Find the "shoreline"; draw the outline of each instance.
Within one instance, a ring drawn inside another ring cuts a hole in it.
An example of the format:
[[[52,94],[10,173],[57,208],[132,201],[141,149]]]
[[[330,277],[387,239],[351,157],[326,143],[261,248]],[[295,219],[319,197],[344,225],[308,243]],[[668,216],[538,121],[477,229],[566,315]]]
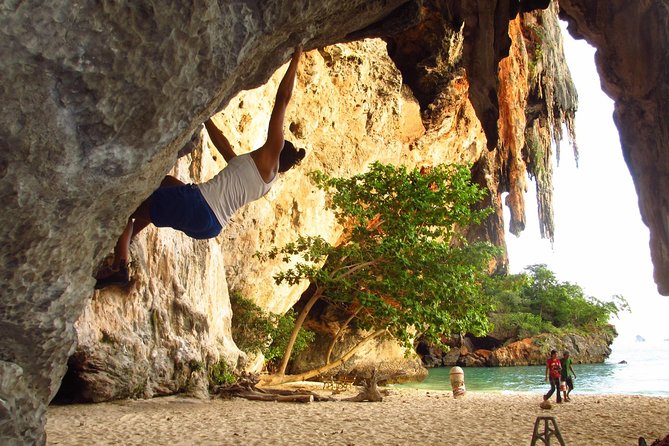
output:
[[[593,395],[607,394],[634,395],[669,397],[669,376],[666,372],[669,368],[669,356],[663,353],[659,358],[645,361],[636,360],[624,365],[616,364],[581,364],[574,366],[579,378],[574,380],[576,386],[575,393]],[[483,368],[473,367],[463,368],[465,375],[465,381],[468,391],[498,391],[503,390],[545,393],[550,386],[544,381],[545,366],[517,366],[513,367]],[[448,368],[430,368],[427,377],[421,383],[406,383],[402,386],[424,390],[451,390]]]
[[[164,397],[147,400],[126,400],[106,403],[50,406],[47,415],[47,445],[60,445],[332,445],[355,446],[380,445],[503,445],[516,446],[530,443],[536,416],[554,416],[566,445],[637,445],[638,436],[643,436],[650,443],[669,434],[669,398],[618,394],[582,395],[572,394],[572,401],[544,410],[539,407],[543,395],[535,393],[468,392],[464,398],[454,399],[451,392],[385,387],[389,394],[379,403],[355,403],[340,400],[358,393],[356,389],[333,395],[320,386],[300,384],[291,387],[305,388],[325,396],[333,396],[338,402],[286,403],[251,401],[237,398],[202,400],[179,396]]]
[[[583,397],[617,397],[621,396],[632,397],[637,396],[647,398],[654,398],[669,399],[669,394],[660,393],[662,394],[640,393],[631,391],[629,392],[603,392],[581,391],[579,389],[574,391],[573,395],[577,395]],[[467,389],[467,394],[479,394],[479,393],[495,395],[525,395],[539,397],[548,391],[550,387],[546,385],[543,391],[523,391],[503,389],[486,389],[482,390],[478,389]],[[398,388],[392,387],[393,389],[423,392],[437,392],[452,393],[441,389],[436,389],[413,387],[406,387]],[[553,395],[552,400],[555,400],[555,395]]]

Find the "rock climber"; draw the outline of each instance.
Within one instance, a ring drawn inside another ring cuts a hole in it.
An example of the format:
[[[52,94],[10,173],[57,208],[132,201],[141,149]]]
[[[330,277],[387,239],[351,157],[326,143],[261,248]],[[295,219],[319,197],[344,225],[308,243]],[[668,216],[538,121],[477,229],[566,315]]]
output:
[[[100,269],[95,276],[97,280],[95,288],[99,289],[112,285],[124,285],[130,282],[128,267],[130,241],[151,222],[158,227],[170,227],[181,231],[195,239],[215,238],[229,221],[234,212],[244,205],[265,195],[276,181],[278,173],[286,172],[301,161],[305,155],[305,149],[297,150],[291,142],[284,140],[283,128],[286,110],[291,98],[298,65],[303,49],[301,44],[296,46],[287,70],[279,85],[269,123],[267,139],[261,147],[249,153],[237,156],[228,140],[209,118],[204,124],[212,142],[228,164],[218,174],[208,181],[200,184],[185,184],[172,176],[167,176],[156,191],[140,205],[130,218],[114,249],[114,255],[111,264]]]

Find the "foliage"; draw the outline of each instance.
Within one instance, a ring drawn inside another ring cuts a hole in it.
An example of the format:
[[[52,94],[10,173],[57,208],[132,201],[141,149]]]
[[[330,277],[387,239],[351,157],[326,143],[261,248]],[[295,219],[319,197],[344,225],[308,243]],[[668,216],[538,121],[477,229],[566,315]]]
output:
[[[628,311],[629,307],[623,296],[614,296],[612,301],[605,302],[591,296],[587,296],[579,285],[568,282],[558,281],[553,272],[543,264],[526,267],[526,272],[516,275],[490,278],[486,286],[486,291],[496,308],[493,318],[497,328],[504,331],[517,328],[519,337],[531,336],[545,332],[601,329],[607,326],[611,317],[616,316],[622,311]]]
[[[294,284],[306,279],[316,286],[316,296],[357,314],[354,324],[361,329],[383,329],[409,347],[416,332],[435,342],[439,342],[441,334],[468,332],[482,334],[489,329],[487,314],[491,309],[481,293],[491,259],[500,252],[488,243],[468,243],[459,230],[480,222],[491,213],[490,209],[472,210],[486,196],[483,190],[471,182],[468,166],[442,165],[422,170],[373,163],[368,172],[348,178],[335,178],[318,171],[310,175],[317,186],[329,193],[329,206],[346,229],[341,244],[332,245],[319,237],[301,236],[294,242],[258,255],[263,259],[279,258],[292,266],[275,276],[276,282]]]
[[[189,367],[191,372],[198,372],[204,370],[205,366],[204,362],[193,359],[189,363]]]
[[[516,338],[525,338],[534,336],[541,333],[549,333],[554,331],[554,326],[549,322],[543,320],[540,316],[529,313],[517,312],[519,313],[496,313],[491,316],[491,320],[496,329],[500,330],[505,333],[514,332]]]
[[[282,358],[285,352],[290,336],[295,324],[296,313],[294,309],[290,309],[282,316],[275,318],[276,324],[270,333],[272,341],[263,352],[267,362],[272,365]],[[315,339],[315,333],[306,329],[302,329],[298,335],[294,346],[291,351],[291,358],[308,347]]]
[[[291,309],[283,315],[265,312],[250,300],[236,294],[231,294],[231,305],[233,314],[232,321],[232,333],[234,341],[241,350],[251,353],[262,353],[267,363],[271,363],[282,357],[295,322],[295,311]],[[305,349],[313,340],[315,336],[313,332],[303,329],[298,336],[292,355],[296,354]]]
[[[271,341],[270,334],[274,328],[276,315],[265,313],[252,301],[232,292],[230,298],[232,313],[232,336],[238,348],[243,351],[250,353],[258,353],[263,351]]]
[[[209,382],[211,386],[218,385],[234,384],[237,380],[237,377],[229,370],[228,366],[225,361],[221,360],[219,362],[212,364],[208,371]]]

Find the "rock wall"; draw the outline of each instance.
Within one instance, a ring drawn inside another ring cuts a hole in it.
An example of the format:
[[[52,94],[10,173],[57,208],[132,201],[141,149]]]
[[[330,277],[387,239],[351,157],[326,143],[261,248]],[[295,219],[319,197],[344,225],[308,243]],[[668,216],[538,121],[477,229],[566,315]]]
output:
[[[619,131],[623,154],[635,184],[642,218],[650,230],[650,248],[652,261],[654,265],[654,279],[661,294],[669,295],[669,186],[669,124],[664,111],[669,100],[669,72],[665,69],[669,63],[669,5],[665,2],[646,0],[631,2],[623,0],[602,1],[582,0],[560,0],[561,15],[569,22],[569,32],[576,38],[584,38],[597,49],[595,59],[601,80],[602,89],[615,101],[614,119]]]
[[[241,90],[261,85],[288,58],[296,41],[305,40],[308,49],[347,39],[347,35],[373,24],[382,24],[405,0],[348,0],[336,2],[288,1],[197,2],[87,3],[59,0],[51,2],[5,2],[0,6],[1,52],[0,86],[5,111],[0,118],[0,194],[3,203],[1,243],[2,247],[0,329],[4,336],[0,348],[0,442],[7,444],[43,443],[46,405],[57,391],[75,342],[74,325],[88,302],[93,281],[91,274],[100,257],[110,250],[127,216],[159,183],[163,175],[175,164],[175,155],[197,126]]]
[[[229,291],[250,299],[267,311],[283,313],[297,301],[308,284],[276,286],[272,276],[284,266],[281,262],[261,262],[253,256],[254,252],[292,241],[297,234],[319,235],[333,242],[340,236],[340,229],[331,213],[324,211],[324,195],[313,186],[305,173],[318,169],[339,175],[362,171],[372,160],[398,163],[407,141],[413,141],[424,132],[415,101],[402,89],[401,76],[388,57],[385,43],[378,39],[343,45],[335,45],[305,54],[297,78],[294,95],[287,116],[287,138],[309,153],[300,166],[283,175],[266,196],[239,211],[216,239],[205,241],[193,240],[174,230],[150,227],[138,236],[131,246],[133,284],[125,288],[112,287],[96,292],[77,323],[78,347],[70,362],[62,397],[68,400],[97,401],[131,397],[148,397],[184,391],[206,392],[207,382],[198,370],[223,360],[233,368],[252,368],[256,364],[247,364],[245,355],[237,349],[231,337]],[[285,71],[282,66],[263,87],[239,93],[215,118],[239,154],[254,149],[264,142],[276,88]],[[203,131],[204,144],[179,161],[171,173],[185,182],[204,182],[226,165]]]
[[[447,14],[437,2],[425,2],[423,16],[419,24],[389,39],[389,54],[402,73],[403,80],[417,97],[425,130],[424,134],[409,143],[409,150],[402,160],[410,165],[449,162],[474,163],[474,178],[491,193],[485,204],[496,211],[483,226],[469,228],[469,239],[489,240],[504,246],[504,227],[501,194],[508,191],[506,204],[511,210],[511,230],[518,234],[524,229],[526,180],[528,174],[537,179],[538,201],[544,237],[553,237],[551,172],[554,153],[552,144],[563,139],[562,128],[564,123],[573,142],[573,119],[576,108],[576,92],[564,59],[556,4],[546,10],[523,14],[508,22],[508,56],[499,63],[497,100],[493,101],[498,114],[496,140],[497,149],[492,152],[486,149],[489,144],[484,126],[479,119],[481,115],[472,97],[467,56],[466,26],[454,24],[457,20]],[[404,373],[400,379],[420,379],[426,372],[417,367],[415,355],[407,357],[397,345],[383,345],[355,357],[332,372],[345,375],[376,368],[384,375],[391,375],[403,367]],[[322,363],[327,346],[337,328],[337,320],[327,311],[310,316],[309,324],[319,333],[319,343],[295,359],[291,373],[299,373]],[[505,257],[498,260],[498,270],[505,270],[508,262]],[[489,58],[494,59],[498,53],[488,48]],[[353,342],[349,339],[342,344],[350,346]],[[358,334],[354,332],[349,335],[358,340]],[[464,23],[473,18],[465,16]]]
[[[561,337],[550,335],[544,335],[515,342],[492,352],[486,360],[486,365],[497,366],[528,365],[542,365],[550,355],[550,351],[554,349],[560,352],[569,351],[572,357],[576,363],[602,363],[607,359],[611,352],[610,346],[613,341],[615,334],[607,333],[584,336],[575,334]]]
[[[0,8],[0,89],[5,112],[0,119],[0,197],[3,201],[0,276],[4,285],[0,302],[0,440],[4,444],[44,443],[45,407],[56,392],[75,344],[75,321],[84,335],[80,353],[95,367],[97,355],[84,347],[110,341],[107,350],[122,371],[138,364],[146,380],[129,380],[109,393],[148,395],[171,390],[199,379],[186,364],[188,357],[210,361],[243,357],[226,338],[227,296],[218,289],[238,289],[277,312],[288,307],[299,290],[278,290],[288,298],[256,290],[256,284],[269,280],[273,267],[248,262],[255,248],[283,238],[284,221],[320,221],[286,197],[300,177],[283,179],[268,198],[278,200],[276,214],[264,200],[249,206],[226,231],[224,255],[211,245],[178,238],[151,241],[151,231],[133,249],[147,264],[137,261],[138,278],[129,294],[91,296],[92,270],[111,248],[127,217],[175,164],[176,154],[204,119],[226,105],[240,91],[262,85],[289,56],[294,43],[304,39],[308,50],[358,38],[402,33],[423,18],[445,18],[442,24],[464,48],[448,94],[437,93],[437,97],[454,101],[456,114],[443,113],[443,125],[432,125],[423,102],[421,120],[427,131],[414,146],[397,134],[396,146],[367,136],[349,139],[348,119],[335,122],[331,131],[308,122],[290,122],[291,132],[307,146],[320,135],[338,147],[334,173],[349,173],[348,144],[383,146],[373,157],[389,160],[395,157],[409,164],[423,157],[398,145],[442,152],[445,160],[474,159],[477,153],[488,153],[475,168],[480,183],[506,190],[506,170],[498,175],[494,153],[481,150],[483,145],[496,148],[499,111],[497,64],[511,48],[506,26],[515,13],[546,2],[499,0],[492,2],[447,0],[427,2],[395,0],[191,2],[87,3],[58,0],[50,2],[5,2]],[[572,19],[572,28],[600,49],[598,61],[606,90],[617,100],[616,114],[625,153],[638,191],[643,217],[651,229],[655,277],[661,292],[669,293],[667,202],[660,193],[666,189],[667,128],[658,111],[666,101],[667,9],[665,3],[648,1],[561,0],[562,13]],[[363,104],[348,103],[341,113],[369,112],[356,126],[400,124],[409,134],[420,130],[419,119],[382,118],[372,95]],[[204,265],[181,260],[186,250],[206,259],[206,268],[226,267],[227,277],[207,277],[206,283],[196,284],[198,274],[210,275]],[[192,168],[181,165],[176,170],[182,178],[207,176],[213,167]],[[327,84],[347,95],[345,88],[364,87],[342,78]],[[477,234],[499,241],[499,220]],[[449,140],[437,137],[456,134],[467,129],[455,153]],[[94,330],[93,311],[111,316]],[[174,364],[159,371],[150,371],[156,364],[169,359]],[[253,229],[264,218],[271,225],[266,233]],[[242,118],[221,124],[229,130],[243,124]],[[119,322],[118,310],[140,323]],[[174,375],[173,384],[164,385],[161,376]],[[317,205],[320,197],[298,196]],[[491,202],[500,208],[499,194],[492,194]],[[201,316],[209,312],[216,314],[216,322]],[[116,352],[122,346],[129,346],[125,357]],[[419,109],[410,99],[406,108]],[[150,275],[164,270],[157,281]],[[137,335],[123,332],[137,327]]]
[[[565,350],[569,352],[576,363],[603,363],[609,356],[611,352],[611,345],[616,335],[614,330],[608,331],[603,331],[586,335],[578,334],[561,335],[543,334],[506,343],[490,343],[485,340],[467,337],[461,339],[454,339],[449,342],[450,350],[444,351],[433,346],[422,344],[419,349],[423,363],[430,367],[452,366],[481,367],[543,365],[553,349],[558,350],[561,356]]]
[[[239,211],[217,239],[207,242],[191,240],[175,231],[151,228],[134,242],[132,251],[134,283],[129,288],[97,291],[77,323],[78,347],[68,362],[69,368],[58,398],[67,401],[99,401],[131,397],[148,397],[183,391],[204,394],[207,382],[201,370],[221,360],[234,367],[258,371],[258,363],[245,364],[245,355],[236,348],[230,336],[228,290],[250,298],[267,311],[283,313],[297,301],[306,285],[274,286],[272,277],[284,265],[280,262],[262,264],[251,255],[257,251],[285,243],[300,233],[322,236],[333,242],[339,238],[340,230],[330,213],[323,212],[324,198],[304,175],[317,168],[338,176],[358,173],[372,160],[418,165],[446,162],[473,162],[488,154],[485,137],[469,98],[460,44],[448,48],[450,62],[437,67],[445,80],[437,91],[422,97],[435,102],[429,105],[430,114],[423,113],[388,54],[387,45],[376,39],[358,43],[330,46],[304,55],[287,121],[288,137],[309,154],[300,167],[283,176],[267,196]],[[530,97],[530,88],[516,88],[518,78],[529,80],[528,55],[522,30],[542,16],[556,29],[555,10],[512,20],[511,72],[501,78],[502,126],[510,126],[519,136],[510,139],[504,132],[500,154],[518,153],[524,144],[525,105]],[[282,67],[260,88],[240,93],[214,118],[240,153],[256,148],[264,141],[276,87],[286,67]],[[425,376],[416,356],[405,357],[405,351],[391,341],[384,341],[358,354],[337,371],[342,373],[379,367],[384,375],[403,367],[406,379]],[[186,182],[204,182],[226,165],[218,153],[206,144],[178,162],[171,173]],[[515,165],[496,175],[525,181],[525,165],[519,157]],[[317,345],[299,360],[293,370],[303,370],[316,359],[321,346]],[[463,41],[462,31],[452,30],[450,41]],[[496,232],[503,234],[502,220],[498,218],[493,222]],[[487,185],[497,196],[504,190],[491,182]],[[545,79],[569,75],[565,72],[545,74]],[[506,97],[509,93],[518,97],[512,101]]]

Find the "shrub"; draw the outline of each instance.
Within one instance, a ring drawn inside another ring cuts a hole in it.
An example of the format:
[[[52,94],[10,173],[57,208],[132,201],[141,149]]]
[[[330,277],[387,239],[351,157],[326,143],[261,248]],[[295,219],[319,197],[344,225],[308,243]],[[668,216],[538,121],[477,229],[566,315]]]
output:
[[[233,311],[232,326],[232,333],[234,341],[241,350],[250,353],[263,353],[268,368],[283,356],[295,321],[295,312],[292,308],[283,315],[265,312],[253,302],[241,296],[234,294],[231,297],[231,306]],[[315,339],[315,333],[302,329],[298,335],[291,357],[305,349]]]
[[[209,368],[208,375],[210,386],[232,384],[237,381],[237,377],[230,371],[226,362],[222,360],[216,363],[215,363]]]

